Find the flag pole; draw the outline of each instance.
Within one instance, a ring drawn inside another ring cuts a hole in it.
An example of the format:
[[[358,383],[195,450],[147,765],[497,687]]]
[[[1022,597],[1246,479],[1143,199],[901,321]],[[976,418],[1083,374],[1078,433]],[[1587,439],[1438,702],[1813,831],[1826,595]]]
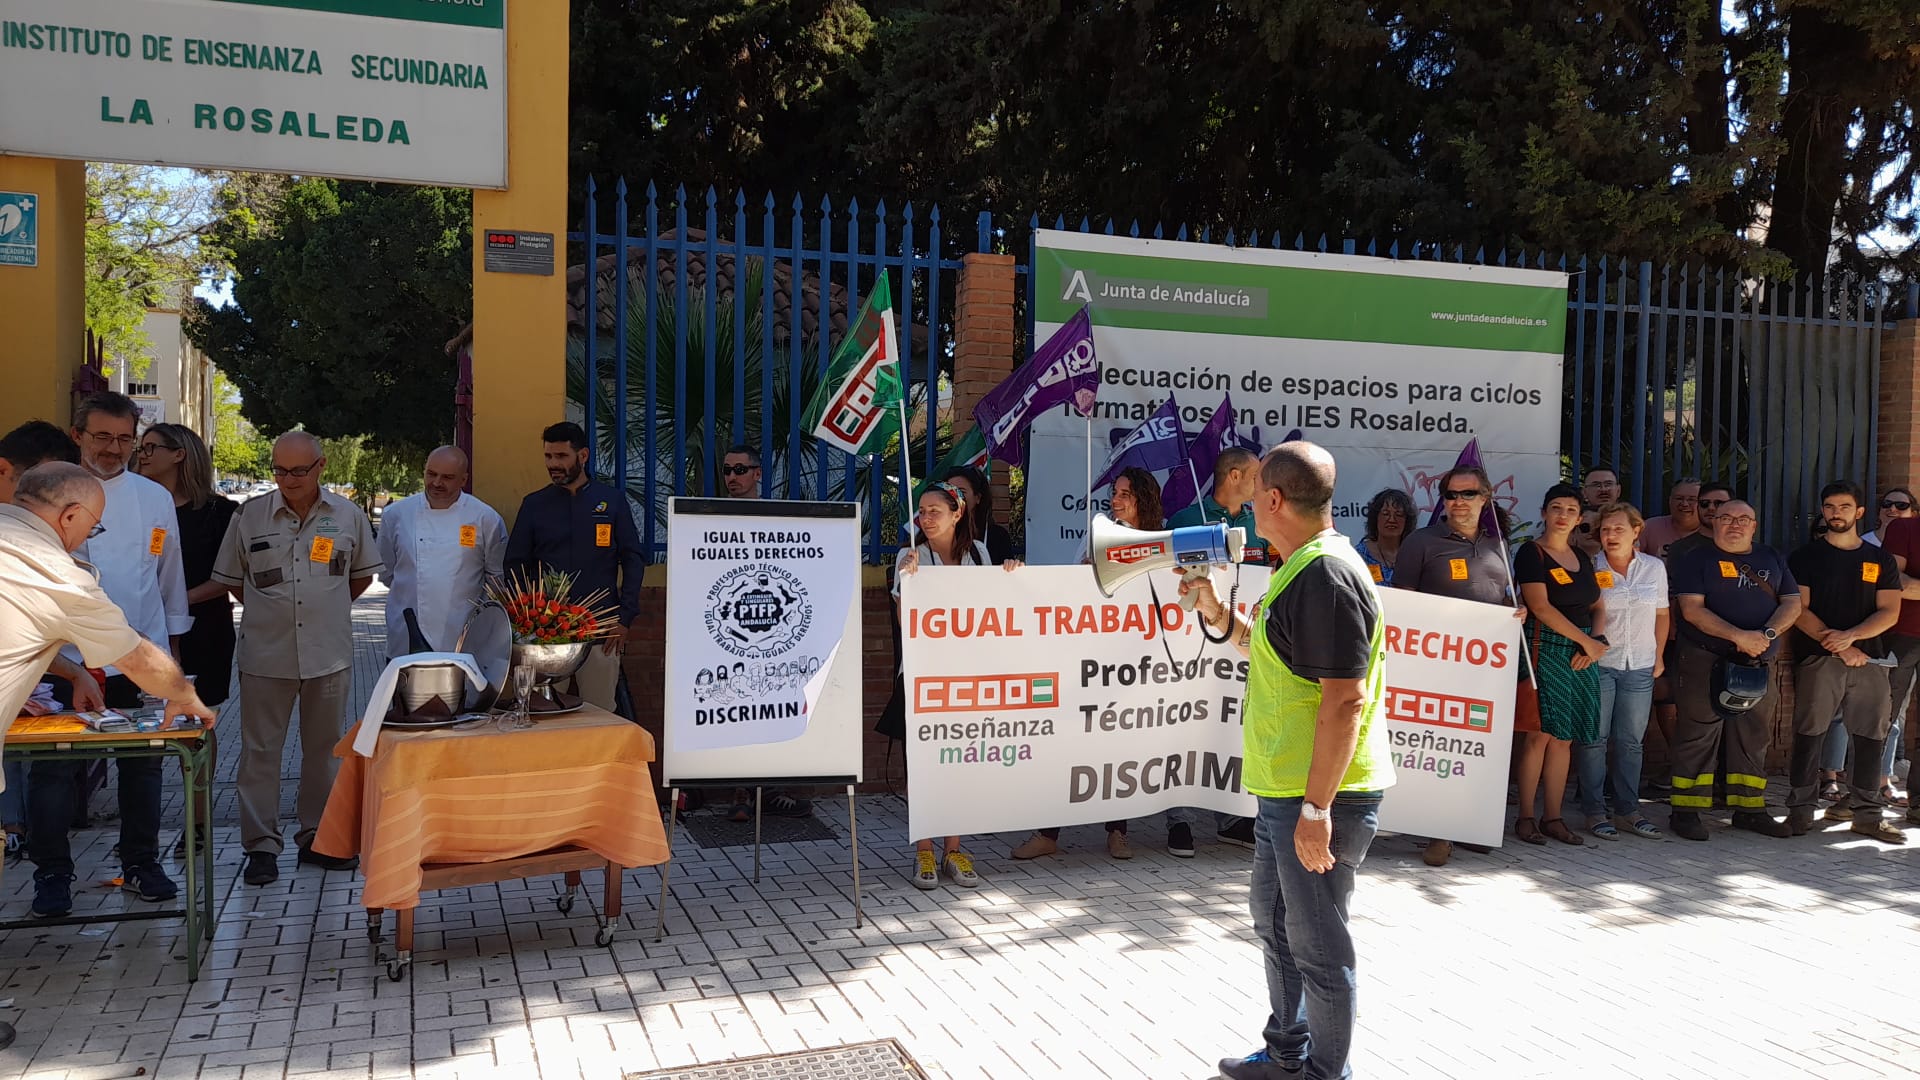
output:
[[[915,510],[912,493],[910,435],[905,398],[904,385],[898,403],[900,414],[900,443],[903,466],[902,483],[903,500],[902,507],[902,523],[907,527],[909,539],[912,535],[911,524]],[[932,437],[931,429],[928,436]]]
[[[1513,580],[1513,560],[1497,506],[1493,496],[1493,492],[1489,491],[1487,513],[1492,520],[1494,534],[1500,545],[1504,562],[1508,569],[1506,590],[1510,605],[1517,608],[1521,605]],[[1522,646],[1519,651],[1527,671],[1527,677],[1532,678],[1534,674],[1534,661],[1525,645],[1525,635],[1523,631]]]
[[[1092,461],[1091,416],[1088,414],[1083,416],[1085,436],[1084,440],[1085,462],[1086,535],[1089,545],[1091,544],[1091,530],[1093,514],[1092,503]]]

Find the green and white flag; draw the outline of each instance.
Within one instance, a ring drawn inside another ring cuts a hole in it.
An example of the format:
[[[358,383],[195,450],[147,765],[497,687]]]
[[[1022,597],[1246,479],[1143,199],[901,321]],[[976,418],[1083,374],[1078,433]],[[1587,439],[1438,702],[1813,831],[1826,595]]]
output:
[[[882,272],[845,339],[836,350],[825,377],[806,409],[803,422],[815,437],[854,455],[882,453],[889,438],[900,431],[902,390],[897,339],[888,277]]]

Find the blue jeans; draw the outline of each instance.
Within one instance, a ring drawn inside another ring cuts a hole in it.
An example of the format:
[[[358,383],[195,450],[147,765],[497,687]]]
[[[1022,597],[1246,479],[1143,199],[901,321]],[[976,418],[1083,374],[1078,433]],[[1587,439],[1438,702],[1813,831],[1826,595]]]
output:
[[[1822,768],[1834,772],[1845,772],[1847,768],[1848,751],[1851,745],[1851,736],[1840,716],[1836,715],[1832,723],[1822,741],[1821,748],[1823,757]]]
[[[1357,871],[1377,831],[1380,792],[1342,793],[1332,807],[1332,850],[1336,865],[1325,874],[1312,873],[1301,864],[1292,841],[1303,800],[1260,797],[1254,827],[1256,844],[1250,894],[1251,915],[1263,947],[1271,1013],[1264,1031],[1265,1049],[1286,1068],[1302,1068],[1301,1080],[1333,1080],[1353,1075],[1348,1061],[1357,1013],[1356,955],[1349,928],[1349,907]]]
[[[1639,789],[1644,753],[1644,738],[1651,712],[1653,692],[1653,668],[1624,670],[1600,667],[1600,699],[1598,739],[1575,745],[1575,760],[1583,812],[1591,819],[1609,814],[1632,817],[1639,813]],[[1612,766],[1609,770],[1609,744],[1612,750]]]

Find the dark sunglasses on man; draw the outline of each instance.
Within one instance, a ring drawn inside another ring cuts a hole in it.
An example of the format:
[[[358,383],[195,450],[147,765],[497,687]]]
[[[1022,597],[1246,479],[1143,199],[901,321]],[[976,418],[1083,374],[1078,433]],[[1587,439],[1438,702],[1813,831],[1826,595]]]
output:
[[[748,474],[758,468],[758,466],[746,465],[723,465],[721,469],[723,475],[730,476],[739,476]]]
[[[1465,501],[1483,496],[1483,492],[1476,489],[1443,490],[1442,497],[1443,501]]]

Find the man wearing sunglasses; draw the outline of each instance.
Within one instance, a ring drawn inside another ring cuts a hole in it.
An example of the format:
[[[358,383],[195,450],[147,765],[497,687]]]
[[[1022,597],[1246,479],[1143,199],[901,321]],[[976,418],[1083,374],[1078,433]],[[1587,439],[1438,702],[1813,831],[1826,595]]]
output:
[[[36,466],[21,475],[11,505],[0,506],[0,717],[14,718],[48,669],[62,643],[75,651],[77,663],[105,667],[126,683],[167,699],[169,715],[188,715],[211,723],[216,714],[203,704],[168,654],[128,624],[123,605],[110,598],[90,571],[70,554],[100,535],[100,519],[109,512],[105,490],[97,478],[78,466],[57,462]],[[39,860],[54,849],[36,832],[35,914],[64,914],[71,909],[71,862],[50,867]],[[122,759],[122,859],[157,860],[157,804],[152,830],[128,831],[124,818],[140,809],[127,807],[128,759]],[[126,889],[135,892],[152,885],[153,874],[126,874]],[[40,769],[33,770],[34,803],[42,794]],[[70,813],[73,788],[68,780],[63,803]],[[64,849],[66,834],[63,827],[58,837]],[[151,783],[160,784],[157,766]],[[10,1033],[0,1032],[0,1046]]]
[[[326,460],[319,440],[305,431],[282,434],[273,444],[270,467],[278,489],[250,500],[233,516],[210,576],[244,605],[236,661],[240,687],[241,748],[236,773],[243,846],[247,854],[242,876],[247,885],[265,885],[277,880],[284,845],[279,818],[282,754],[297,702],[301,728],[302,759],[296,802],[298,863],[329,870],[352,870],[358,861],[313,851],[312,844],[338,766],[332,750],[344,727],[352,683],[353,631],[352,605],[383,568],[369,521],[356,504],[322,486]]]
[[[139,635],[174,655],[178,640],[192,625],[172,496],[164,487],[126,470],[137,444],[138,406],[119,393],[99,392],[84,399],[75,410],[71,434],[81,453],[82,465],[100,484],[105,498],[96,531],[73,550],[76,557],[98,569],[100,589],[118,605],[127,622]],[[69,833],[84,790],[89,762],[44,761],[34,763],[29,773],[28,856],[35,863],[33,915],[59,918],[70,913],[74,866]],[[159,836],[163,782],[161,758],[145,757],[118,759],[122,876],[128,890],[147,902],[172,900],[179,891],[159,863]],[[140,687],[115,667],[108,667],[101,693],[110,708],[140,707]],[[64,660],[79,666],[82,650],[71,645],[61,651]],[[70,705],[73,699],[56,683],[55,697]]]
[[[723,457],[720,470],[724,489],[728,498],[760,498],[763,473],[760,454],[755,448],[745,445],[735,445],[727,450]]]
[[[1733,501],[1734,493],[1729,485],[1715,481],[1700,484],[1696,500],[1697,530],[1673,540],[1667,547],[1665,557],[1668,564],[1670,582],[1673,571],[1679,560],[1698,548],[1711,546],[1714,539],[1713,521],[1720,508]]]
[[[1788,825],[1765,811],[1766,763],[1772,711],[1779,692],[1769,679],[1763,696],[1743,710],[1731,710],[1725,701],[1716,701],[1715,668],[1722,661],[1766,666],[1779,649],[1779,639],[1795,622],[1803,609],[1799,584],[1779,552],[1753,542],[1758,518],[1752,505],[1736,499],[1718,507],[1713,520],[1714,540],[1671,561],[1672,590],[1681,616],[1672,666],[1678,713],[1672,745],[1672,832],[1694,842],[1709,839],[1702,813],[1712,808],[1720,750],[1725,747],[1724,785],[1734,827],[1778,838],[1791,835]]]

